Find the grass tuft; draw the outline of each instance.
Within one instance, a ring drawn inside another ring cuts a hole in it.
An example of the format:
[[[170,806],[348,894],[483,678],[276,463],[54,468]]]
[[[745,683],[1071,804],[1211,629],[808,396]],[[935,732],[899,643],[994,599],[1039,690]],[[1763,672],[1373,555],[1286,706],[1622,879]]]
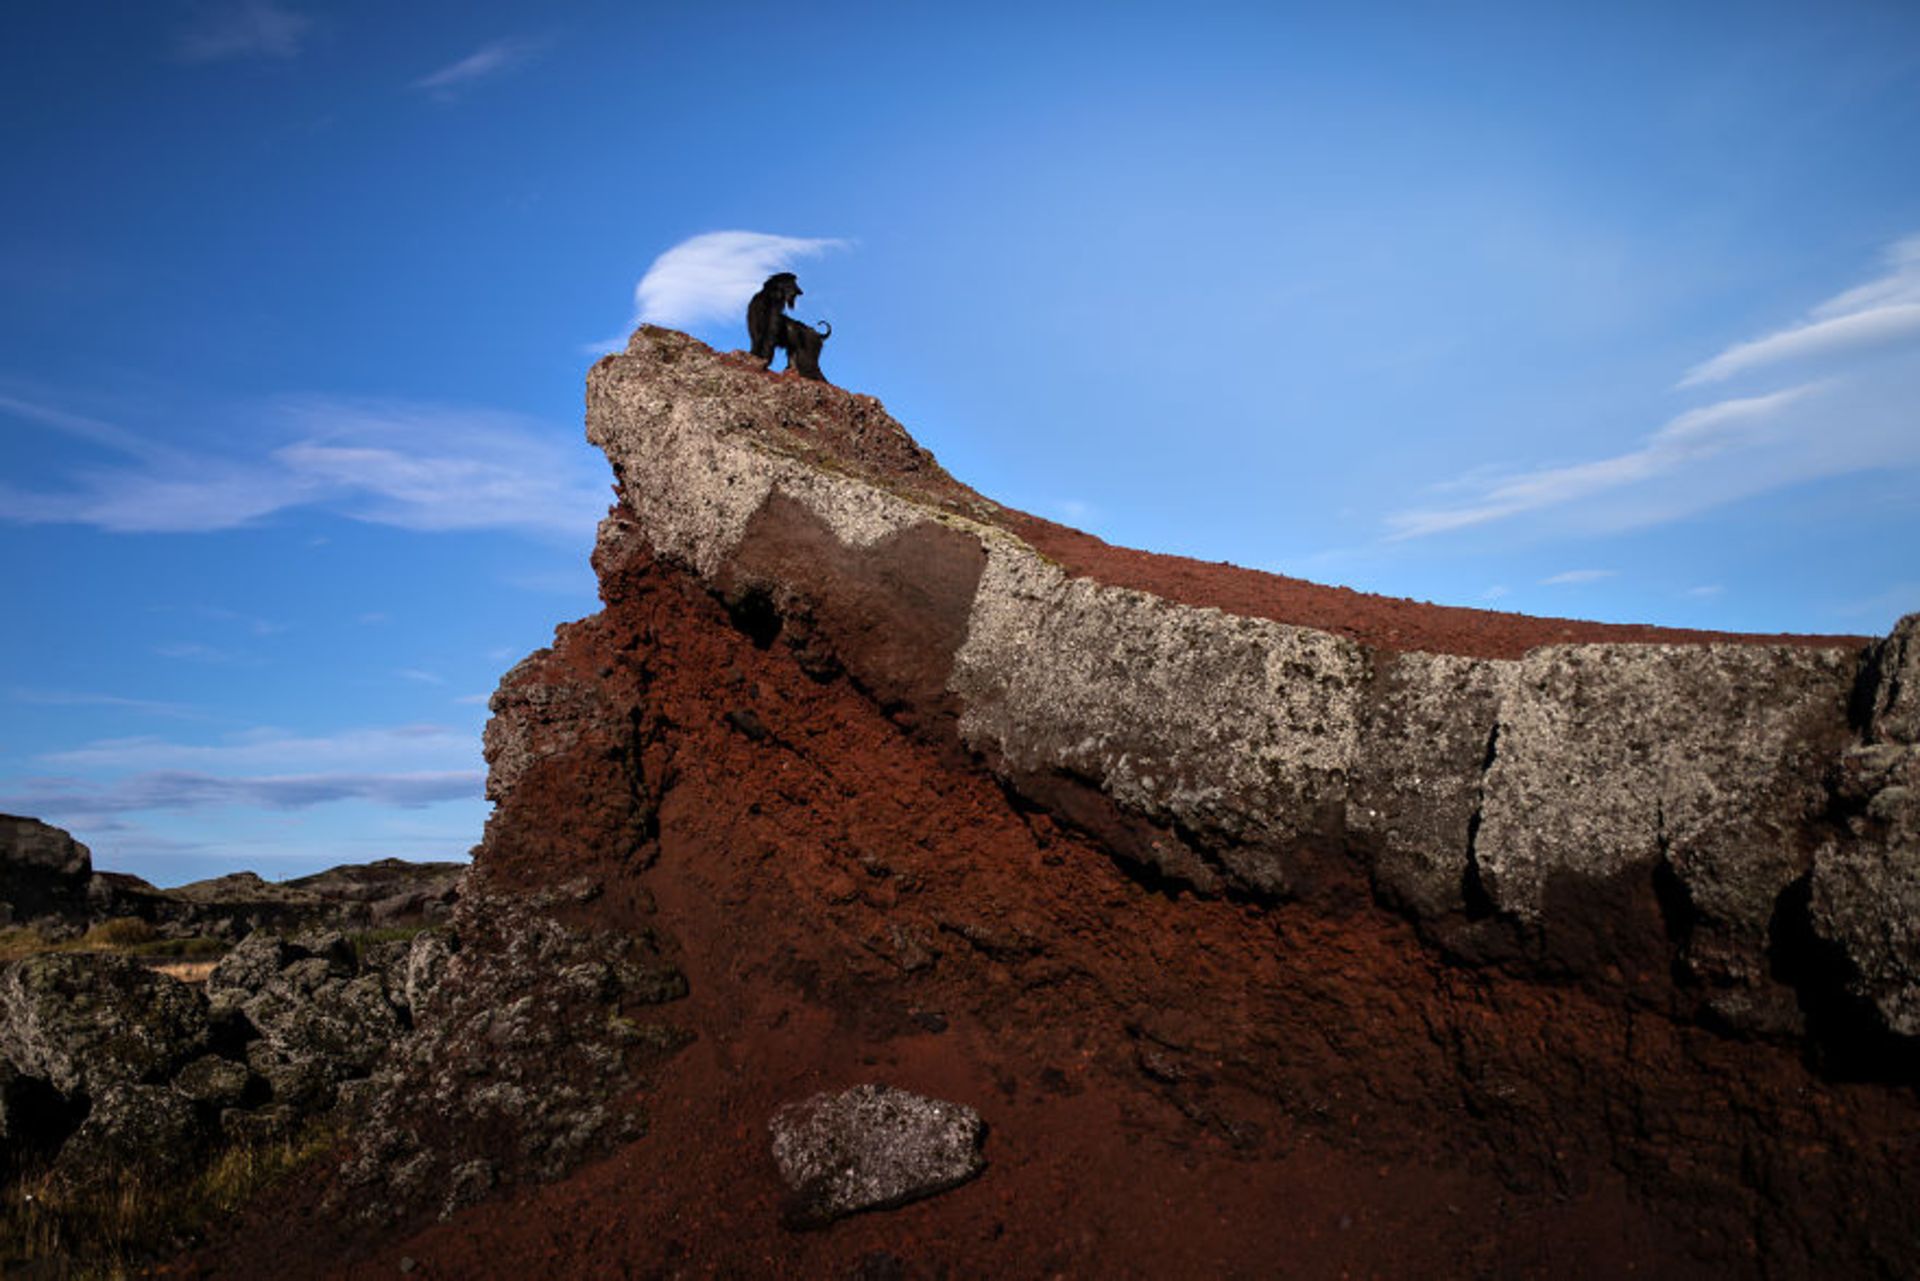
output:
[[[340,1139],[337,1127],[323,1119],[283,1139],[233,1145],[218,1152],[196,1175],[172,1184],[157,1184],[136,1172],[118,1172],[83,1189],[70,1189],[46,1170],[34,1172],[0,1187],[0,1274],[36,1273],[52,1265],[60,1276],[118,1278],[145,1273],[203,1240],[209,1227],[232,1214],[273,1183],[327,1154]]]

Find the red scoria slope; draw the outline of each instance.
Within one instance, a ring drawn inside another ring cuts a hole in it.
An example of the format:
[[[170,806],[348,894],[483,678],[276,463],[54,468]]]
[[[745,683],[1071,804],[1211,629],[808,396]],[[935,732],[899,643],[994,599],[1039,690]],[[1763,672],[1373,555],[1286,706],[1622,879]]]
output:
[[[515,1182],[437,1222],[414,1214],[383,1230],[357,1227],[323,1180],[283,1190],[191,1264],[202,1275],[808,1277],[1383,1277],[1893,1274],[1915,1256],[1920,1122],[1911,1067],[1706,1026],[1651,949],[1640,972],[1593,983],[1498,950],[1447,948],[1364,894],[1296,900],[1200,895],[1124,866],[1099,840],[1014,791],[959,745],[938,708],[884,709],[836,664],[831,638],[748,616],[654,550],[619,507],[596,555],[605,606],[506,677],[494,710],[549,737],[495,811],[474,873],[488,894],[531,901],[558,884],[588,885],[554,910],[576,924],[654,932],[688,992],[667,1010],[692,1038],[631,1097],[647,1129],[553,1183]],[[880,1081],[977,1107],[990,1126],[983,1177],[932,1199],[806,1233],[785,1230],[765,1124],[784,1102],[863,1081]],[[1250,615],[1304,621],[1380,644],[1499,656],[1591,626],[1413,605],[1120,550],[1011,512],[994,517],[1071,570]],[[918,467],[892,478],[959,504],[978,497]],[[868,469],[877,462],[822,428],[815,442]],[[1657,906],[1637,927],[1661,937]]]

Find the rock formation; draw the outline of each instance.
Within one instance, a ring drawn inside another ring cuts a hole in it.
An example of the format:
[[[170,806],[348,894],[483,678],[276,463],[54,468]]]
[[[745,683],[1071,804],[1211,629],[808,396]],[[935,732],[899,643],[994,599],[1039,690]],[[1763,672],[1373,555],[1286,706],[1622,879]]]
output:
[[[255,1221],[201,1258],[206,1272],[422,1259],[461,1276],[549,1270],[827,1275],[1265,1275],[1283,1257],[1305,1275],[1901,1274],[1920,1251],[1920,1054],[1920,616],[1882,640],[1714,636],[1436,609],[1118,549],[999,507],[956,482],[872,398],[773,374],[672,332],[645,327],[588,376],[588,436],[611,460],[619,494],[593,555],[606,607],[506,674],[485,736],[494,812],[454,927],[463,943],[372,1101],[364,1143],[324,1195],[354,1232],[324,1238]],[[763,1137],[788,1106],[875,1081],[972,1109],[992,1128],[986,1174],[943,1195],[801,1235],[780,1226],[785,1191]],[[543,1066],[564,1106],[543,1112]]]
[[[205,936],[233,941],[260,927],[285,932],[319,928],[350,930],[445,919],[467,865],[453,862],[422,863],[393,859],[338,867],[281,882],[270,882],[249,871],[166,889],[157,888],[135,875],[94,871],[90,850],[65,831],[36,819],[0,814],[0,926],[31,926],[51,941],[76,937],[92,925],[129,918],[146,922],[165,937]]]

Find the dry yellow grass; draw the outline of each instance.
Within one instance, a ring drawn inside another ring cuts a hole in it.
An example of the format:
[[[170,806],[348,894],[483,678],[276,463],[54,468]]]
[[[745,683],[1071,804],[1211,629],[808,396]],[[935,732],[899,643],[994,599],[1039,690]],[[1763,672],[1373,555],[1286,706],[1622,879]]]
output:
[[[110,952],[173,962],[216,959],[227,950],[228,944],[209,938],[163,938],[150,923],[136,918],[116,918],[93,926],[80,936],[61,940],[50,939],[31,926],[0,929],[0,963],[46,952]]]
[[[192,961],[169,961],[154,963],[149,967],[158,972],[190,984],[203,984],[218,964],[218,960],[194,960]]]
[[[0,1191],[0,1275],[43,1274],[36,1269],[52,1266],[57,1276],[116,1278],[150,1274],[153,1266],[201,1239],[208,1226],[230,1214],[271,1183],[331,1151],[340,1136],[332,1125],[317,1123],[286,1139],[229,1147],[215,1156],[196,1176],[178,1183],[159,1186],[126,1172],[81,1192],[70,1191],[45,1172],[25,1176]]]

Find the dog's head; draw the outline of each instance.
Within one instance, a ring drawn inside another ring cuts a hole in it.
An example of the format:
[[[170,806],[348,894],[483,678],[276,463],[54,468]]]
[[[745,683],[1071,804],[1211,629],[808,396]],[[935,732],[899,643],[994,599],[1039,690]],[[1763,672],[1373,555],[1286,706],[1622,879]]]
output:
[[[783,307],[789,306],[804,293],[798,285],[796,275],[791,272],[781,272],[769,276],[763,284],[763,291],[771,294],[778,299]]]

